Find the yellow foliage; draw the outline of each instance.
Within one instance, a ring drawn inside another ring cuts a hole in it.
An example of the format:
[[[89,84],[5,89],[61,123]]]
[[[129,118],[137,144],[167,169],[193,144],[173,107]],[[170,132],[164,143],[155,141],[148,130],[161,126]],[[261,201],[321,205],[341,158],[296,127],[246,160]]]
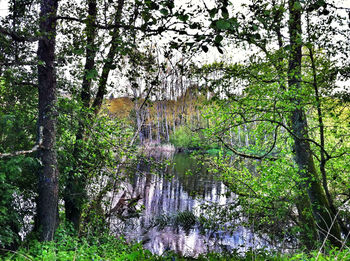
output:
[[[128,117],[130,112],[134,107],[133,102],[130,98],[126,97],[121,97],[119,98],[115,98],[108,101],[108,108],[110,113],[116,115],[118,115],[118,117],[124,118]]]

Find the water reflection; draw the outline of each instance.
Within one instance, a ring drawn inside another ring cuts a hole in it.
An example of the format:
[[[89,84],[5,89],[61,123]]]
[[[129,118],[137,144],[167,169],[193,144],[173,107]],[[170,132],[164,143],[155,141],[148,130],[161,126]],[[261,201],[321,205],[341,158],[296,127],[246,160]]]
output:
[[[175,154],[172,159],[173,163],[168,167],[164,167],[159,175],[150,174],[152,166],[140,163],[138,167],[139,171],[123,184],[123,187],[113,201],[114,206],[121,205],[112,221],[112,230],[117,234],[124,234],[127,239],[142,241],[145,247],[155,253],[161,255],[167,250],[172,250],[184,255],[193,256],[213,250],[217,251],[238,249],[243,251],[250,247],[261,246],[261,242],[256,240],[251,232],[239,225],[240,218],[230,221],[226,228],[217,227],[214,229],[209,227],[205,228],[198,222],[189,229],[184,229],[184,226],[178,225],[182,222],[187,222],[186,217],[181,220],[181,215],[192,213],[197,217],[204,213],[204,206],[210,204],[226,205],[235,203],[235,196],[227,196],[226,186],[208,173],[206,167],[200,164],[187,154]],[[238,224],[231,233],[227,227]],[[213,221],[218,217],[213,216],[209,219]]]

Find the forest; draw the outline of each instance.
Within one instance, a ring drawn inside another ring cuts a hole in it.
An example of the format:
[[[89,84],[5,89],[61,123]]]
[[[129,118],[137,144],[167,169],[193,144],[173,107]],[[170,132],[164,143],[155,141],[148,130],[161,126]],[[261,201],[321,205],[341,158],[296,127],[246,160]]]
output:
[[[350,2],[339,0],[80,0],[0,0],[0,260],[350,260]]]

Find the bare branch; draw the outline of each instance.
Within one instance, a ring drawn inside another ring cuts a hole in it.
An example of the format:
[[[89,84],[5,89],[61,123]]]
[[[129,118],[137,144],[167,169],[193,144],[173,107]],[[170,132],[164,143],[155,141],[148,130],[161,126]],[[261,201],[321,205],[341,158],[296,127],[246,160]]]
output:
[[[22,155],[28,154],[36,151],[41,147],[39,145],[35,145],[32,149],[28,150],[17,151],[12,153],[6,153],[0,154],[0,159],[4,158],[17,156]]]

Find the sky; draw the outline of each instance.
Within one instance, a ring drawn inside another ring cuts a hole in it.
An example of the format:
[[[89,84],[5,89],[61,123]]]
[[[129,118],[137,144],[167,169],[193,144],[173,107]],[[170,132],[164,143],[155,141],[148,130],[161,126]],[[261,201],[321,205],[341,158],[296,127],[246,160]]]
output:
[[[246,50],[230,48],[224,48],[224,55],[222,55],[213,47],[209,47],[209,53],[203,53],[197,56],[196,59],[199,63],[211,63],[216,61],[229,58],[233,62],[239,62],[244,61],[247,57],[253,50]],[[213,0],[175,0],[176,6],[186,6],[186,3],[196,4],[203,5],[203,1],[210,8],[212,4]],[[0,0],[0,18],[5,17],[8,13],[8,0]],[[350,0],[334,0],[335,5],[350,9]],[[232,0],[232,2],[236,11],[240,9],[240,5],[250,1],[244,0]],[[344,10],[342,12],[346,14]]]
[[[10,0],[0,0],[0,17],[3,17],[7,15],[8,13],[8,1]],[[341,6],[345,8],[350,8],[350,0],[336,0],[334,1],[337,6]],[[234,0],[232,1],[235,7],[237,7],[241,5],[242,3],[249,2],[246,0]],[[180,5],[182,5],[190,1],[186,0],[174,0]],[[204,0],[193,0],[189,2],[193,2],[191,3],[199,2],[203,2]],[[205,0],[205,2],[209,2],[206,0]]]
[[[8,1],[6,0],[0,0],[0,17],[3,17],[7,15],[8,11]]]

